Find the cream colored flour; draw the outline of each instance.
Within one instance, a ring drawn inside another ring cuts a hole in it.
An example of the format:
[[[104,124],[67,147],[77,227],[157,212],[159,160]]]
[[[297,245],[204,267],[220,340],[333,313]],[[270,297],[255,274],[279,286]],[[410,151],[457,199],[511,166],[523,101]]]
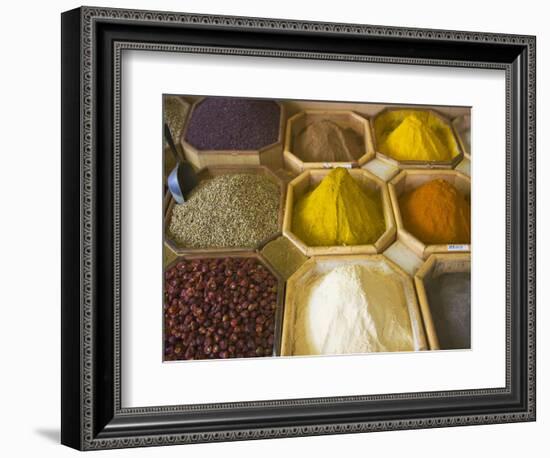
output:
[[[413,334],[405,295],[400,280],[390,273],[357,264],[349,264],[336,267],[327,273],[311,277],[303,286],[301,295],[297,298],[297,305],[294,335],[294,355],[301,355],[341,354],[414,350]]]

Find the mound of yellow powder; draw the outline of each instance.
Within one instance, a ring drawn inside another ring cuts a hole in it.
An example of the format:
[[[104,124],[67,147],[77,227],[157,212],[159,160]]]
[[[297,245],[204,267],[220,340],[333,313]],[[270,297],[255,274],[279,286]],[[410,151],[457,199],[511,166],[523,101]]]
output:
[[[470,244],[470,205],[468,201],[453,185],[442,179],[438,179],[426,183],[402,196],[399,200],[400,208],[404,226],[408,231],[425,244]]]
[[[428,111],[408,110],[397,110],[386,112],[376,118],[375,125],[375,132],[377,136],[378,150],[382,153],[397,160],[406,161],[448,161],[459,154],[458,146],[451,129],[440,118]]]
[[[375,242],[385,230],[385,224],[380,195],[376,192],[369,192],[359,185],[345,168],[336,168],[329,173],[314,190],[302,197],[294,206],[292,231],[309,246],[357,245],[370,244]]]

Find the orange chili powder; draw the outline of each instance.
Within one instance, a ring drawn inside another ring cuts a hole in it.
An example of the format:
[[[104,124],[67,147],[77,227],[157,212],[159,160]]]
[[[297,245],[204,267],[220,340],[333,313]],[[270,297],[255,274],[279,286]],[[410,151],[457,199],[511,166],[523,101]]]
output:
[[[453,185],[442,179],[436,179],[420,186],[405,194],[399,199],[399,203],[404,226],[408,231],[425,244],[470,244],[470,203]]]

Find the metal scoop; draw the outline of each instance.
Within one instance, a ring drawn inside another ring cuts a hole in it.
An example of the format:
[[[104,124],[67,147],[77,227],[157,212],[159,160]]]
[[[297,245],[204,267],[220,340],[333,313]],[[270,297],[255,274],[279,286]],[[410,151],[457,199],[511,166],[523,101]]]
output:
[[[180,204],[184,203],[191,190],[198,184],[199,180],[193,168],[189,162],[182,160],[179,156],[168,125],[165,122],[164,127],[164,135],[172,153],[176,161],[176,166],[169,175],[167,180],[168,188],[172,196],[177,203]]]

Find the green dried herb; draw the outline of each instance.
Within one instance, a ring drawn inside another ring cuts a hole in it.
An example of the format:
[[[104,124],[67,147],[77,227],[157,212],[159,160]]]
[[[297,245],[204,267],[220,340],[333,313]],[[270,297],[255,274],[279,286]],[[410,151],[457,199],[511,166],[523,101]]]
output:
[[[180,247],[195,248],[254,248],[261,242],[274,235],[278,230],[278,221],[280,201],[280,189],[273,181],[262,175],[240,173],[219,176],[203,181],[194,189],[186,203],[174,206],[168,231],[170,236]]]
[[[177,96],[166,96],[164,102],[164,119],[168,126],[175,143],[178,145],[184,125],[189,109],[189,105]]]

